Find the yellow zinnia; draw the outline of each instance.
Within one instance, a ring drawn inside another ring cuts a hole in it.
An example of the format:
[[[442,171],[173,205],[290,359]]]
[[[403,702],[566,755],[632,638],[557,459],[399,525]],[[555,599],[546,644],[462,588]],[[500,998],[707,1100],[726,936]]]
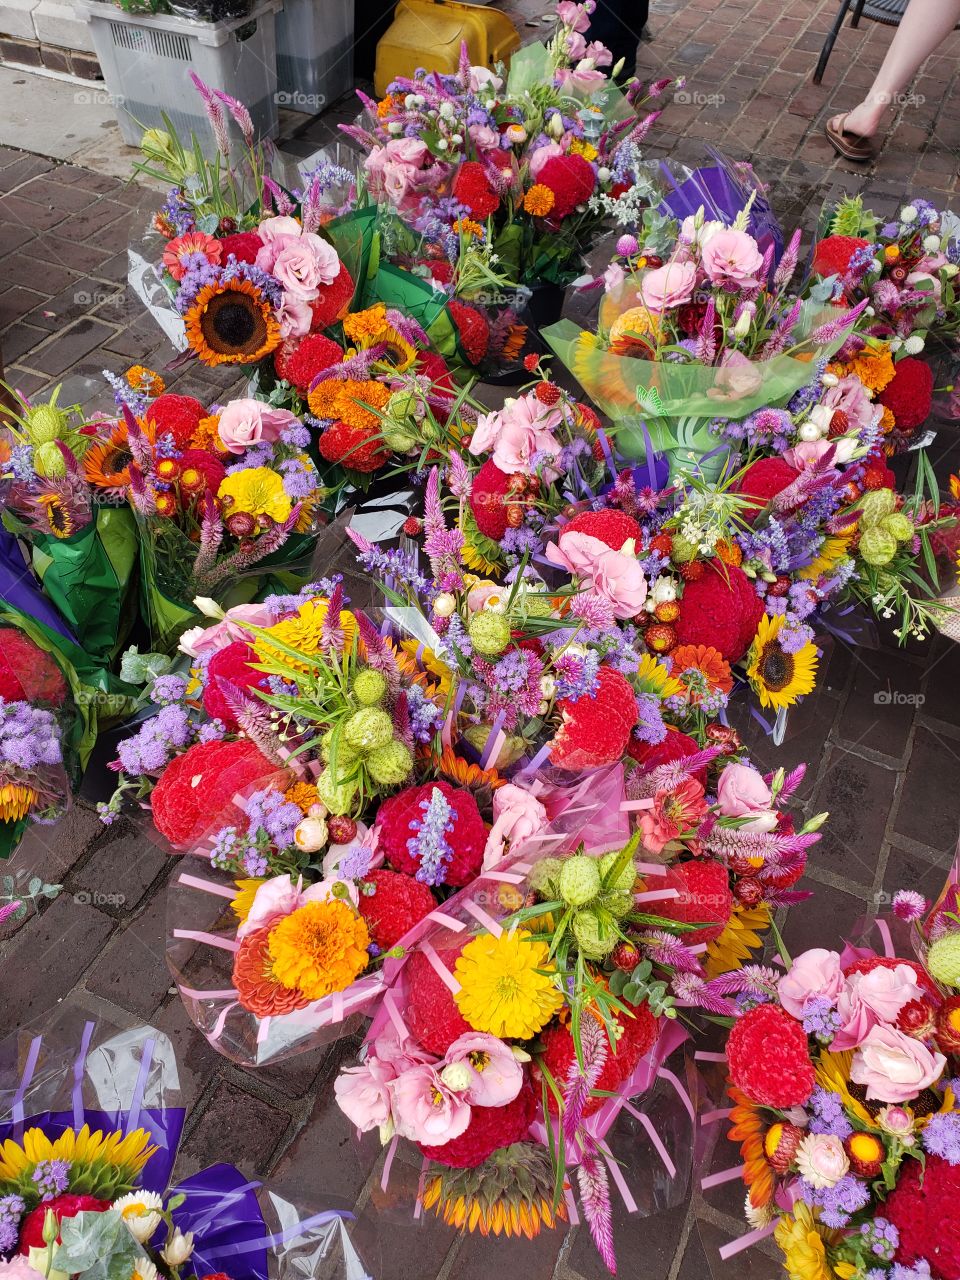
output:
[[[345,989],[365,968],[369,959],[368,947],[370,940],[366,922],[351,906],[338,898],[326,901],[307,903],[282,919],[271,931],[268,943],[274,977],[285,987],[300,991],[308,1000],[317,1000],[333,992]]]
[[[761,619],[755,638],[748,654],[747,676],[750,684],[759,697],[762,706],[778,710],[792,705],[802,696],[815,688],[818,657],[816,646],[809,641],[796,652],[786,652],[779,640],[785,617],[764,615]]]
[[[255,639],[254,646],[262,659],[273,658],[305,672],[311,669],[309,661],[299,662],[286,653],[271,646],[269,642],[270,637],[308,657],[319,651],[328,609],[328,600],[318,597],[307,601],[299,607],[297,614],[276,624]],[[350,651],[357,631],[357,624],[354,615],[346,610],[341,610],[339,624],[344,637],[344,650]]]
[[[775,1239],[784,1256],[783,1264],[790,1280],[834,1280],[835,1273],[827,1258],[826,1246],[839,1238],[841,1233],[829,1230],[817,1223],[809,1206],[799,1201],[794,1206],[792,1215],[782,1217],[774,1232]]]
[[[563,996],[555,981],[556,971],[545,942],[536,940],[528,931],[519,930],[511,933],[504,932],[498,937],[485,933],[467,944],[456,962],[454,974],[461,987],[454,998],[463,1017],[474,1029],[508,1039],[529,1040],[558,1013],[563,1004]]]
[[[264,882],[264,878],[249,878],[235,880],[237,892],[231,902],[231,908],[241,924],[245,922],[251,909],[258,889]]]
[[[285,521],[290,514],[292,506],[291,499],[284,489],[281,476],[267,467],[256,467],[227,475],[220,485],[218,494],[227,515],[242,512],[258,517],[264,515],[278,523]]]

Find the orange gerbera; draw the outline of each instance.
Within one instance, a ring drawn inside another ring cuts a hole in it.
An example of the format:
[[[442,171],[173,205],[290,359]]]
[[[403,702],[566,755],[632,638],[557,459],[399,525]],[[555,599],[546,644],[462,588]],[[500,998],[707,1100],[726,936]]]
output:
[[[727,1134],[728,1140],[740,1142],[740,1151],[744,1161],[743,1179],[749,1190],[750,1203],[757,1209],[771,1203],[775,1189],[775,1175],[765,1155],[764,1139],[768,1126],[761,1110],[744,1093],[732,1086],[728,1086],[728,1094],[733,1104],[730,1115],[731,1124]]]
[[[704,695],[717,692],[730,693],[733,687],[733,680],[730,665],[713,646],[688,644],[679,646],[671,652],[672,674],[683,683],[692,702],[695,706]],[[694,672],[693,678],[684,677],[683,672]],[[695,673],[700,673],[699,679]]]
[[[368,964],[370,939],[365,919],[340,898],[326,901],[309,902],[290,913],[271,928],[267,948],[271,963],[271,972],[282,985],[300,993],[312,1001],[348,987]]]
[[[248,280],[236,278],[205,286],[184,318],[188,344],[201,361],[209,366],[225,364],[254,364],[276,349],[281,339],[280,329],[269,302],[258,288]]]
[[[275,976],[269,949],[272,926],[267,925],[249,934],[242,939],[234,960],[233,981],[242,1006],[260,1018],[289,1013],[309,1003],[309,998],[298,989],[281,984]]]
[[[81,463],[84,478],[93,486],[117,497],[121,497],[130,484],[129,466],[133,459],[130,447],[126,423],[121,419],[113,428],[106,440],[99,440],[90,444],[84,453]],[[148,419],[140,425],[146,437],[152,444],[154,433],[153,421]]]

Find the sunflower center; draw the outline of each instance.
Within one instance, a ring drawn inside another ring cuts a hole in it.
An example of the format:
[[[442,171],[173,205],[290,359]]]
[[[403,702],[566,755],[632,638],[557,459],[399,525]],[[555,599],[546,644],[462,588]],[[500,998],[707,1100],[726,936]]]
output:
[[[59,537],[64,537],[73,531],[73,522],[68,511],[59,500],[53,499],[45,504],[47,520],[52,532]]]
[[[240,292],[231,291],[213,297],[207,308],[203,325],[204,337],[212,350],[224,354],[258,351],[267,337],[266,323],[261,308],[255,300]]]
[[[794,674],[794,660],[792,655],[786,653],[778,643],[765,647],[758,665],[760,678],[768,690],[775,691],[783,690],[791,684]]]
[[[132,453],[129,449],[117,446],[108,446],[104,454],[101,465],[101,469],[104,475],[116,475],[125,470],[132,460]]]

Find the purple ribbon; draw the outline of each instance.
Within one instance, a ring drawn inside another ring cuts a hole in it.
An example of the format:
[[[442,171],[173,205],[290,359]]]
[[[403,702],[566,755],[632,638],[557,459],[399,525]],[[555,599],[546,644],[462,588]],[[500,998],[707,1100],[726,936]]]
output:
[[[77,643],[56,609],[38,587],[25,563],[16,539],[7,529],[0,527],[0,600],[24,615],[34,619],[70,641]]]
[[[82,1095],[82,1087],[87,1056],[91,1039],[95,1026],[94,1022],[88,1021],[85,1025],[81,1040],[80,1050],[74,1064],[73,1075],[74,1079],[73,1092],[73,1127],[77,1130],[83,1126],[84,1109]]]
[[[154,1049],[156,1043],[154,1038],[150,1037],[144,1040],[139,1070],[124,1130],[128,1133],[139,1126],[141,1109],[148,1076],[151,1068]]]
[[[42,1042],[42,1036],[35,1036],[31,1043],[21,1079],[11,1105],[11,1115],[15,1134],[18,1138],[22,1133],[25,1119],[23,1102],[35,1070]]]

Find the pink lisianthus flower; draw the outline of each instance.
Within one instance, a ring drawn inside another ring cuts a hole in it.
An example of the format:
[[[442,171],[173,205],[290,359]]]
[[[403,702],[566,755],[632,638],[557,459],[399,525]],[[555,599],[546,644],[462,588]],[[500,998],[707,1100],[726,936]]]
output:
[[[534,149],[529,155],[528,164],[530,175],[535,183],[542,169],[548,160],[564,155],[564,148],[558,142],[550,141]]]
[[[879,967],[867,973],[852,973],[846,980],[837,1002],[837,1011],[842,1023],[831,1045],[837,1051],[849,1050],[861,1044],[874,1027],[881,1024],[889,1026],[894,1024],[900,1011],[905,1004],[923,998],[923,993],[917,982],[915,972],[908,965],[898,965],[894,968]],[[885,1101],[900,1101],[900,1098],[890,1098]]]
[[[509,1047],[495,1036],[482,1033],[468,1033],[461,1036],[448,1047],[440,1077],[461,1084],[461,1076],[469,1080],[465,1087],[457,1091],[469,1105],[488,1107],[504,1106],[518,1096],[523,1083],[523,1067]],[[453,1071],[449,1068],[462,1069]]]
[[[433,1058],[408,1037],[401,1040],[392,1030],[375,1040],[372,1051],[365,1062],[359,1066],[342,1071],[336,1080],[334,1090],[337,1103],[348,1118],[363,1133],[378,1126],[385,1138],[389,1136],[393,1125],[390,1093],[387,1085],[402,1073],[415,1067],[433,1062]]]
[[[232,454],[242,454],[249,448],[262,443],[271,443],[277,440],[284,429],[299,422],[295,415],[288,410],[271,408],[262,402],[251,399],[237,399],[229,402],[220,413],[218,425],[218,434],[225,449]]]
[[[445,1084],[434,1066],[422,1065],[403,1072],[388,1084],[392,1112],[397,1132],[402,1137],[431,1146],[442,1145],[461,1135],[470,1123],[471,1109],[468,1103]]]
[[[305,336],[310,333],[313,322],[313,312],[309,301],[298,295],[285,291],[275,312],[275,317],[279,325],[281,337],[283,340]]]
[[[198,255],[213,265],[219,265],[222,258],[222,247],[219,241],[203,232],[193,231],[177,237],[169,241],[164,248],[162,261],[164,266],[174,280],[180,281],[190,268],[191,260],[195,262]]]
[[[945,1057],[939,1052],[933,1052],[920,1041],[899,1031],[891,1026],[874,1025],[857,1048],[851,1064],[850,1077],[853,1082],[865,1086],[867,1098],[889,1103],[911,1102],[921,1091],[935,1083],[943,1073],[946,1063]]]
[[[572,61],[581,59],[586,55],[587,45],[586,39],[582,33],[575,31],[571,31],[564,37],[564,51],[568,59]]]
[[[844,978],[838,953],[821,948],[813,948],[796,957],[787,973],[778,982],[778,995],[783,1008],[798,1021],[802,1021],[809,1001],[824,998],[835,1004],[844,986]]]
[[[752,361],[736,350],[729,349],[724,352],[716,377],[715,385],[707,390],[707,397],[721,401],[735,401],[755,394],[762,384],[762,374]]]
[[[181,652],[195,658],[202,654],[215,652],[238,640],[249,641],[251,634],[246,624],[263,627],[271,626],[275,619],[270,610],[261,604],[245,604],[231,607],[212,626],[191,628],[182,634],[178,646]]]
[[[760,773],[750,766],[738,763],[729,763],[721,773],[717,790],[718,808],[724,817],[747,818],[751,820],[741,825],[740,830],[771,831],[777,827],[778,814],[772,807],[772,793]]]
[[[470,67],[468,77],[468,86],[471,92],[476,93],[482,89],[489,87],[496,91],[502,87],[503,79],[485,66],[476,65]]]
[[[828,452],[833,451],[833,462],[838,465],[842,465],[850,461],[857,448],[857,439],[845,436],[831,440],[821,439],[814,441],[801,441],[783,453],[784,461],[798,470],[814,467]]]
[[[384,195],[399,209],[406,208],[409,199],[416,195],[422,183],[431,180],[429,176],[435,169],[438,175],[447,171],[447,166],[439,166],[432,163],[433,158],[426,143],[416,138],[398,138],[389,140],[383,148],[374,148],[365,159],[364,163],[370,188],[374,195]]]
[[[576,32],[585,33],[590,28],[590,15],[582,4],[577,3],[573,0],[558,0],[556,7],[556,13],[558,22]]]
[[[618,552],[597,538],[575,531],[561,534],[557,543],[549,543],[546,548],[546,558],[552,563],[566,569],[577,578],[586,592],[595,595],[608,602],[615,617],[625,619],[634,617],[642,608],[647,596],[647,583],[633,547],[626,546]]]
[[[329,285],[338,277],[341,267],[339,256],[333,246],[314,233],[305,233],[298,238],[286,241],[274,259],[271,272],[284,288],[285,292],[309,301],[316,297],[321,286]]]
[[[638,294],[643,305],[651,311],[659,314],[686,304],[692,297],[697,279],[697,268],[692,262],[683,262],[671,261],[658,268],[646,272],[641,279]]]
[[[707,810],[703,787],[696,779],[688,778],[669,791],[660,791],[655,794],[653,807],[639,815],[644,845],[651,853],[660,854],[665,846],[696,826]]]
[[[607,83],[607,75],[598,69],[593,58],[584,56],[573,68],[561,68],[555,74],[554,79],[557,86],[562,92],[573,93],[591,94]]]
[[[480,150],[487,151],[499,146],[500,134],[488,125],[482,124],[473,124],[468,126],[467,132],[474,143]]]
[[[745,232],[731,229],[715,231],[702,245],[701,258],[703,269],[713,284],[727,286],[732,285],[739,288],[756,285],[763,265],[763,257],[754,238]]]
[[[542,830],[547,823],[547,811],[541,802],[526,788],[509,783],[495,791],[493,799],[493,824],[488,834],[485,846],[483,864],[483,871],[494,869],[502,858],[506,841],[510,840],[514,852],[521,841]]]

